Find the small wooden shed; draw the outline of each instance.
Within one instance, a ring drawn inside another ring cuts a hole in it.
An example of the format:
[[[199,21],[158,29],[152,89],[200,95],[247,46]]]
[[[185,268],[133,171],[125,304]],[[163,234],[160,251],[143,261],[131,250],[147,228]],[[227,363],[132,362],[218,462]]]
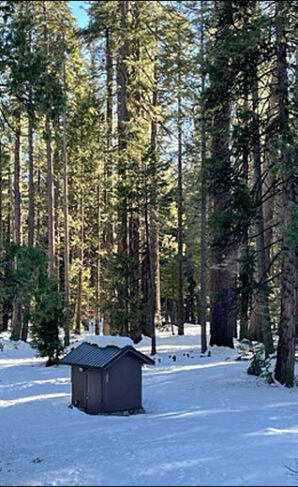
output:
[[[122,348],[114,346],[99,347],[97,345],[84,342],[60,360],[60,364],[71,365],[72,395],[72,405],[90,414],[111,413],[127,411],[131,413],[141,411],[142,407],[142,364],[148,364],[153,365],[155,361],[130,346],[126,346]]]

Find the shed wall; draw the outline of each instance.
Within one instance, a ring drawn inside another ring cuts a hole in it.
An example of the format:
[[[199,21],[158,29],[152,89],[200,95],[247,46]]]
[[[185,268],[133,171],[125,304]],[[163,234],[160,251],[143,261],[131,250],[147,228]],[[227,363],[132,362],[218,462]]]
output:
[[[112,365],[105,371],[104,380],[105,401],[103,406],[104,412],[113,412],[134,409],[138,409],[142,407],[142,370],[141,372],[142,363],[133,356],[128,354]]]

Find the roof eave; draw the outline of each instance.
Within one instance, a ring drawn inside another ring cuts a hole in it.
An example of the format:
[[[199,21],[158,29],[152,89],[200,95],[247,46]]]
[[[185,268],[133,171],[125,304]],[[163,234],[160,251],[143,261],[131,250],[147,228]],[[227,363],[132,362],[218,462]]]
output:
[[[151,365],[155,365],[155,361],[150,358],[146,356],[140,352],[134,349],[132,346],[128,345],[129,346],[124,347],[121,352],[115,357],[110,360],[105,366],[105,368],[107,368],[114,364],[117,361],[128,353],[132,354],[140,360],[144,364]]]
[[[132,347],[133,346],[128,345],[126,347],[122,348],[119,354],[112,358],[108,361],[100,366],[96,365],[93,366],[89,364],[85,364],[81,362],[75,363],[67,360],[67,355],[59,361],[59,364],[64,365],[83,367],[89,368],[100,369],[98,370],[108,368],[128,353],[132,354],[144,364],[151,365],[155,365],[155,363],[152,359]]]

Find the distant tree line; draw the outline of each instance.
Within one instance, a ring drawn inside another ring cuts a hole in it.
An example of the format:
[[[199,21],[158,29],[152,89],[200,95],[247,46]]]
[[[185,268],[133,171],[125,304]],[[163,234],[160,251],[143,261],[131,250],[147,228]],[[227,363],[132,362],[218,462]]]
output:
[[[298,104],[297,23],[298,1],[211,1],[157,2],[123,1],[88,2],[88,25],[83,29],[77,28],[67,2],[31,1],[22,2],[2,1],[0,8],[0,260],[0,331],[10,329],[13,338],[26,340],[31,327],[53,330],[57,346],[58,326],[64,326],[64,344],[69,344],[70,330],[80,334],[84,322],[94,316],[98,334],[100,317],[104,317],[106,331],[131,336],[136,344],[143,335],[151,337],[153,355],[156,351],[155,330],[168,322],[175,325],[182,336],[185,322],[200,323],[203,353],[208,349],[206,325],[210,321],[210,345],[233,347],[234,338],[263,342],[266,358],[273,354],[276,335],[278,342],[275,379],[288,386],[294,385],[295,342],[297,328],[297,249],[298,245],[297,166],[297,108]],[[32,267],[33,261],[46,280],[38,285]]]

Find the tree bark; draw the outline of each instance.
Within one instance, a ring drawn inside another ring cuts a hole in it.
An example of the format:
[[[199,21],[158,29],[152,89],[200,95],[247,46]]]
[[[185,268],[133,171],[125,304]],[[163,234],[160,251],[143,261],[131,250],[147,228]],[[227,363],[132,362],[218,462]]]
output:
[[[52,157],[51,138],[51,124],[49,114],[46,112],[45,121],[45,134],[46,148],[47,170],[47,204],[48,220],[47,224],[48,236],[48,247],[49,269],[49,275],[54,278],[55,274],[55,233],[54,200],[54,188],[53,165]],[[50,55],[47,20],[47,2],[43,0],[44,31],[44,40],[46,52],[48,59]],[[46,85],[46,90],[49,90]]]
[[[106,247],[108,252],[112,251],[114,240],[114,232],[113,217],[111,209],[111,196],[113,192],[113,154],[112,150],[113,134],[113,86],[114,72],[110,30],[108,27],[106,30],[106,55],[107,97],[106,114],[107,132],[106,145],[105,174],[106,178],[105,199],[104,197],[107,214],[107,220],[105,233],[106,233],[105,237]]]
[[[16,245],[21,246],[21,204],[20,181],[20,148],[21,126],[20,128],[21,120],[19,115],[18,117],[17,124],[17,128],[15,137],[14,158],[14,218],[15,222],[14,231],[14,241]],[[22,304],[19,298],[16,298],[13,302],[12,330],[11,335],[11,340],[19,340],[21,336],[22,322]],[[14,264],[17,269],[18,263],[17,258]]]
[[[81,333],[82,309],[82,291],[83,277],[82,272],[83,274],[84,258],[84,204],[82,199],[81,204],[81,234],[80,249],[78,249],[79,253],[80,260],[79,265],[77,285],[76,302],[75,330],[76,335]]]
[[[249,338],[249,318],[248,320],[249,304],[251,295],[249,281],[250,276],[247,273],[246,269],[243,269],[241,277],[241,288],[242,286],[240,301],[240,340],[247,339]],[[242,180],[247,187],[249,172],[249,142],[247,137],[243,147],[242,157],[243,173]],[[248,239],[249,224],[245,223],[243,228],[242,243],[241,253],[243,261],[246,263],[249,258],[249,237]],[[248,88],[247,83],[245,83],[244,92],[244,108],[247,112],[249,110],[248,93]],[[247,123],[245,129],[248,130]]]
[[[55,272],[55,231],[54,208],[54,191],[53,170],[53,166],[51,144],[51,132],[50,121],[48,116],[46,116],[45,128],[46,142],[47,166],[47,201],[48,223],[48,247],[49,269],[49,275],[54,278]]]
[[[231,170],[231,165],[229,147],[230,115],[230,83],[229,60],[225,54],[222,44],[233,22],[232,13],[232,2],[216,2],[216,7],[218,18],[218,33],[215,47],[216,53],[215,67],[222,78],[216,80],[214,88],[216,92],[217,101],[213,116],[211,149],[212,157],[219,169],[215,179],[212,183],[213,209],[215,215],[219,218],[224,217],[229,208],[230,194],[230,182],[227,177]],[[210,345],[227,346],[233,348],[233,340],[235,329],[235,314],[233,310],[235,303],[235,282],[233,274],[235,263],[235,250],[231,244],[231,235],[225,235],[222,230],[215,233],[215,239],[211,252],[210,286],[211,304],[210,316],[211,332]]]
[[[97,237],[98,241],[96,261],[96,288],[95,292],[96,302],[95,330],[95,335],[99,335],[100,331],[99,327],[100,321],[100,303],[101,281],[101,226],[100,203],[100,182],[98,179],[97,187],[96,192],[97,190]]]
[[[129,221],[129,245],[130,267],[129,276],[130,274],[130,298],[131,312],[133,317],[133,323],[131,323],[130,332],[131,336],[136,344],[140,341],[142,336],[140,324],[141,315],[140,304],[140,225],[138,211],[132,211]]]
[[[10,243],[12,235],[11,234],[12,225],[11,222],[12,218],[13,198],[13,194],[11,176],[11,164],[8,164],[8,198],[7,221],[7,230],[3,236],[5,242]],[[8,326],[9,320],[12,315],[13,306],[12,301],[10,297],[5,297],[3,301],[2,316],[2,331],[8,331]],[[4,279],[8,281],[10,279],[10,275],[11,271],[9,263],[7,262],[4,269]]]
[[[177,298],[178,304],[178,335],[184,335],[184,308],[183,285],[183,195],[182,155],[182,108],[181,103],[182,103],[180,90],[181,88],[181,76],[179,72],[178,79],[179,77],[178,84],[179,84],[178,91],[178,98],[177,102],[178,106],[177,122],[178,136],[178,186],[177,190],[178,194],[177,204],[178,226],[177,230],[178,240],[178,294]]]
[[[34,181],[34,149],[33,145],[34,129],[34,113],[33,102],[32,87],[30,84],[29,91],[29,102],[27,110],[28,118],[28,159],[29,163],[28,186],[28,247],[33,247],[34,243],[34,216],[35,208]],[[24,315],[22,331],[22,341],[27,342],[29,328],[30,312],[30,297],[27,297],[24,304]],[[31,33],[30,31],[29,40],[30,46],[31,48]]]
[[[282,196],[283,206],[283,222],[284,230],[290,230],[293,224],[292,206],[296,203],[295,199],[297,187],[297,183],[295,180],[295,168],[289,152],[289,147],[293,142],[289,127],[288,98],[287,42],[286,38],[287,22],[287,7],[288,2],[276,2],[277,53],[278,97],[279,125],[279,129],[281,144],[281,161],[283,184],[283,192]],[[284,236],[283,247],[282,269],[281,282],[281,309],[279,329],[279,337],[275,375],[276,380],[289,387],[294,386],[295,350],[295,333],[297,302],[297,249],[294,243],[286,236]]]
[[[155,322],[155,318],[154,295],[155,291],[154,280],[154,256],[153,252],[154,248],[150,245],[149,215],[147,191],[146,189],[145,215],[145,228],[146,250],[146,258],[148,278],[148,308],[149,322],[149,335],[151,338],[151,355],[156,355],[156,343]]]
[[[21,134],[20,125],[20,118],[18,121],[18,125],[15,137],[14,163],[14,216],[15,224],[14,229],[15,233],[14,237],[14,241],[17,245],[21,245],[21,203],[20,180],[20,138]]]
[[[70,301],[69,276],[69,259],[70,255],[69,244],[69,209],[68,186],[68,162],[67,158],[66,121],[66,109],[64,108],[62,119],[62,148],[63,170],[63,214],[64,236],[64,289],[66,309],[66,314],[64,328],[64,345],[67,346],[69,345],[70,335],[69,311]],[[64,69],[64,84],[66,83],[65,74],[65,66]]]
[[[34,149],[33,145],[34,129],[34,114],[33,103],[32,88],[30,85],[29,92],[28,120],[28,151],[29,169],[29,173],[28,180],[29,178],[28,199],[28,246],[33,248],[34,242],[34,212],[35,208],[34,193]],[[31,36],[30,41],[31,43]]]
[[[157,167],[158,158],[157,149],[157,122],[154,118],[151,122],[151,164],[153,164],[153,181],[150,189],[151,193],[150,214],[150,236],[151,258],[153,270],[152,279],[153,283],[154,301],[152,305],[154,308],[154,322],[159,329],[162,325],[161,308],[160,272],[159,236],[159,211],[156,190],[158,168]],[[152,106],[157,109],[158,103],[157,69],[157,64],[155,58],[154,71],[154,87],[152,99]]]
[[[117,68],[117,101],[118,123],[118,187],[126,183],[127,173],[127,167],[125,151],[126,149],[126,124],[128,120],[127,103],[127,83],[128,77],[126,61],[128,54],[128,44],[126,38],[122,43],[118,51]],[[117,250],[118,256],[123,262],[123,273],[118,292],[119,305],[123,311],[123,316],[121,325],[121,332],[124,336],[128,334],[128,295],[129,281],[128,277],[129,273],[126,262],[128,257],[128,229],[127,206],[127,199],[126,194],[119,193],[118,214],[117,243]],[[120,24],[125,39],[126,21],[129,4],[129,1],[119,1],[118,5],[120,16]]]
[[[264,237],[266,264],[267,273],[270,266],[272,250],[273,234],[273,229],[270,228],[273,222],[274,210],[274,198],[276,177],[272,172],[273,161],[270,152],[271,141],[274,133],[274,118],[278,109],[277,83],[278,85],[276,66],[274,66],[270,86],[270,91],[268,112],[267,133],[265,144],[265,154],[263,167],[263,171],[265,174],[263,185],[263,194],[267,194],[263,204],[264,221],[266,225]]]
[[[70,297],[69,274],[70,248],[69,241],[69,189],[68,166],[67,141],[67,117],[66,106],[64,106],[62,117],[62,151],[63,173],[63,220],[64,242],[63,248],[64,256],[63,254],[64,262],[64,272],[63,279],[66,311],[65,315],[64,332],[64,345],[68,346],[70,342]],[[66,59],[64,59],[63,66],[63,86],[65,97],[67,92],[66,69]],[[65,44],[64,34],[63,39]]]
[[[253,111],[253,149],[254,171],[254,180],[257,209],[257,213],[256,232],[257,230],[256,244],[258,271],[259,289],[258,296],[260,308],[260,327],[262,331],[263,342],[265,349],[265,353],[267,356],[274,351],[272,335],[270,322],[269,307],[268,288],[266,282],[267,271],[266,266],[265,241],[264,232],[264,221],[262,195],[262,181],[261,158],[260,135],[258,112],[259,100],[257,74],[257,69],[255,66],[253,74],[253,91],[252,95]]]
[[[36,214],[36,235],[35,237],[37,245],[40,245],[42,237],[42,229],[41,220],[42,222],[41,212],[37,210]],[[39,195],[41,191],[41,170],[39,167],[37,170],[36,193],[38,195]],[[37,204],[37,208],[38,210],[38,202]]]
[[[2,160],[3,156],[2,151],[2,143],[0,139],[0,247],[2,244],[4,239],[3,238],[3,167]]]
[[[201,217],[200,240],[200,248],[201,252],[200,257],[200,288],[199,311],[199,323],[201,326],[201,352],[205,353],[207,349],[206,315],[206,310],[207,306],[206,302],[207,296],[207,274],[206,261],[207,257],[206,234],[207,197],[206,172],[206,155],[207,151],[206,138],[206,123],[204,113],[201,113],[201,125],[200,129],[201,139],[201,182],[200,186],[201,194]],[[201,62],[203,65],[205,58],[205,39],[204,10],[205,2],[201,2],[201,29],[200,38]],[[206,76],[203,69],[201,80],[202,85],[201,89],[202,97],[203,98],[205,92]]]
[[[153,237],[153,246],[154,250],[153,254],[154,258],[154,279],[155,301],[155,322],[157,327],[160,328],[162,327],[161,301],[161,297],[160,274],[160,267],[159,234],[159,221],[155,220],[154,224]]]
[[[265,174],[262,186],[262,194],[266,195],[262,204],[263,208],[264,230],[264,253],[266,265],[266,274],[270,268],[272,248],[273,234],[273,229],[270,228],[273,222],[274,208],[274,194],[276,177],[271,171],[272,165],[273,165],[270,154],[270,147],[275,128],[274,116],[276,115],[278,102],[277,91],[277,79],[276,64],[273,69],[270,85],[270,91],[268,111],[268,120],[266,129],[267,131],[265,143],[265,150],[263,166],[263,174]],[[263,335],[260,305],[260,300],[256,291],[253,295],[249,331],[249,335],[251,339],[261,342],[263,341]]]

